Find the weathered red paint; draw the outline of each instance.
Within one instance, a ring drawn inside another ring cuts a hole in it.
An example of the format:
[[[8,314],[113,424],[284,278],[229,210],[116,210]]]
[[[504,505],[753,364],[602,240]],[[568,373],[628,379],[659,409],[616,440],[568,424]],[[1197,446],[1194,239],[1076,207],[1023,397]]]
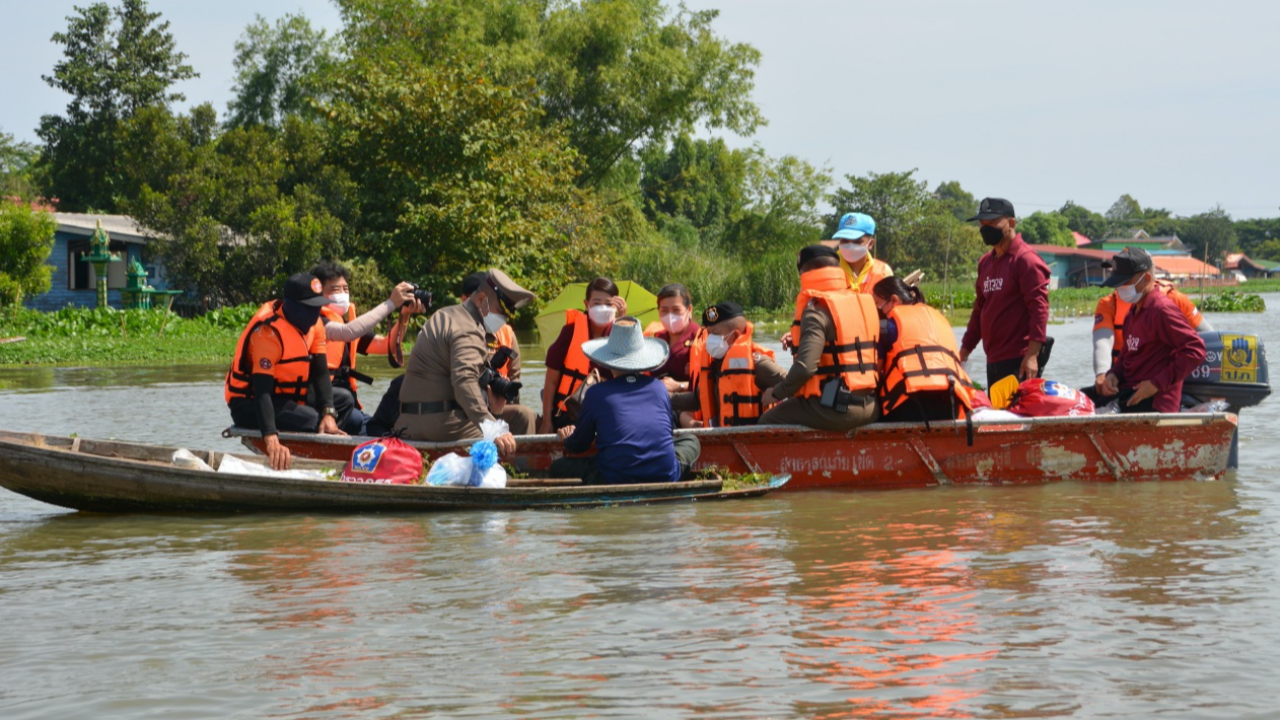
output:
[[[904,424],[875,424],[849,434],[820,432],[793,426],[766,426],[686,431],[698,437],[703,445],[699,467],[720,466],[736,473],[757,472],[792,475],[787,490],[832,488],[885,489],[957,484],[1033,484],[1065,479],[1085,481],[1133,481],[1219,478],[1225,472],[1237,419],[1234,414],[1220,414],[1130,415],[1027,419],[1019,422],[975,423],[973,446],[969,445],[964,423]],[[346,460],[360,440],[354,438],[284,433],[279,438],[299,457]],[[509,460],[525,471],[547,470],[552,460],[563,455],[563,443],[553,435],[519,437],[515,456]],[[429,460],[470,443],[413,443]],[[241,437],[245,444],[261,452],[261,440],[256,432],[231,429],[227,435]]]

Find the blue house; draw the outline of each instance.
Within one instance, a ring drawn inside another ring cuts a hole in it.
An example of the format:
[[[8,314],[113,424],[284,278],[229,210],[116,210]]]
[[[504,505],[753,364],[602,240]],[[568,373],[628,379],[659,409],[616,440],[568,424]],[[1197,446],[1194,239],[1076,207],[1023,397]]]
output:
[[[110,238],[110,251],[121,258],[121,262],[110,263],[108,271],[108,287],[109,305],[118,309],[123,307],[120,290],[126,286],[126,272],[130,262],[136,259],[142,263],[148,274],[147,282],[157,289],[166,289],[163,268],[157,263],[149,263],[143,260],[143,249],[147,241],[143,229],[128,216],[69,213],[53,213],[58,225],[55,235],[55,244],[48,262],[53,267],[51,290],[45,294],[27,298],[25,305],[36,310],[51,311],[67,306],[92,307],[96,306],[96,275],[90,263],[79,260],[90,251],[90,239],[100,222]]]

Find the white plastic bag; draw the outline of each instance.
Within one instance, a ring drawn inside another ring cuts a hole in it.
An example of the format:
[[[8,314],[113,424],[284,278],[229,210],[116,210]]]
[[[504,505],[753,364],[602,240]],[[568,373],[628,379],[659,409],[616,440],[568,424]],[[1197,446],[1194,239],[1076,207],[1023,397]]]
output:
[[[217,471],[221,473],[262,476],[280,478],[318,480],[326,481],[329,479],[323,472],[299,469],[278,471],[266,466],[246,461],[229,454],[223,455]]]
[[[1118,400],[1113,400],[1104,405],[1100,405],[1095,408],[1095,415],[1108,415],[1117,414],[1121,413]]]
[[[1201,403],[1193,407],[1181,409],[1181,412],[1198,413],[1220,413],[1227,412],[1230,407],[1229,403],[1225,400],[1221,399],[1215,399]]]
[[[433,486],[465,486],[469,484],[472,471],[472,458],[450,453],[436,459],[432,464],[426,476],[426,484]]]
[[[185,448],[180,448],[173,453],[172,460],[172,464],[180,468],[206,471],[213,472],[213,468]]]

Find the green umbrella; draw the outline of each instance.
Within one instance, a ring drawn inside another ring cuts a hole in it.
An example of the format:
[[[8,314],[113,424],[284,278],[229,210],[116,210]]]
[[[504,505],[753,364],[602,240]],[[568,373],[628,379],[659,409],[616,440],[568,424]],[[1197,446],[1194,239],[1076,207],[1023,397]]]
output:
[[[558,336],[566,322],[565,310],[576,309],[585,312],[584,300],[588,283],[572,283],[564,288],[556,298],[545,306],[536,318],[542,346],[548,349]],[[637,317],[643,328],[658,320],[657,300],[656,296],[636,282],[630,281],[618,281],[619,295],[626,301],[628,314]]]

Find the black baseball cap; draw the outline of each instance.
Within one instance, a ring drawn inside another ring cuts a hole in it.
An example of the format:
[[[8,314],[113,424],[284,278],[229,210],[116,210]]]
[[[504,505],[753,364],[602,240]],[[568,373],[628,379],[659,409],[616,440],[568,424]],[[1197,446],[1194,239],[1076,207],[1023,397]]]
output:
[[[322,285],[319,279],[309,273],[299,273],[289,277],[284,286],[283,298],[305,305],[313,307],[321,307],[334,302],[321,293]]]
[[[731,301],[725,301],[707,308],[702,315],[702,326],[708,326],[731,319],[744,316],[744,309],[738,304]]]
[[[803,248],[799,253],[797,268],[800,268],[811,261],[823,257],[829,257],[838,260],[840,256],[835,249],[829,246],[820,244],[815,244]]]
[[[1000,198],[987,197],[981,201],[976,215],[968,219],[970,221],[976,221],[989,220],[1004,217],[1016,217],[1012,203],[1006,199]]]
[[[487,273],[483,271],[479,271],[469,275],[462,281],[461,288],[461,295],[465,295],[469,296],[475,293],[486,280]]]
[[[1110,260],[1102,262],[1102,268],[1113,271],[1103,283],[1104,287],[1117,287],[1128,282],[1138,275],[1151,271],[1153,267],[1153,261],[1148,252],[1141,248],[1128,247],[1116,254]]]

